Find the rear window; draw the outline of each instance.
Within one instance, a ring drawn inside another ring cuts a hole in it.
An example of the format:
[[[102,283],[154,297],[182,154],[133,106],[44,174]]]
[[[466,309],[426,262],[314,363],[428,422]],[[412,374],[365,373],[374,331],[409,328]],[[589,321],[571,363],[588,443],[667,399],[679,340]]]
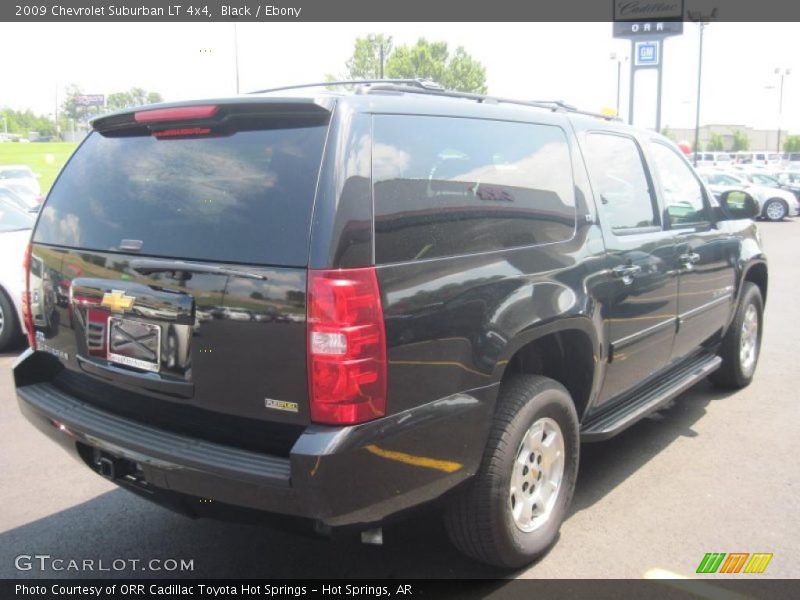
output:
[[[274,119],[250,129],[242,128],[226,136],[158,139],[149,135],[113,136],[93,132],[66,166],[48,198],[34,236],[36,242],[101,251],[120,251],[120,246],[142,246],[138,254],[211,261],[300,266],[307,264],[310,219],[327,123]]]
[[[373,170],[375,213],[375,250],[377,263],[402,262],[562,241],[572,238],[575,228],[575,201],[569,149],[564,132],[556,126],[459,118],[422,116],[382,115],[374,117]]]

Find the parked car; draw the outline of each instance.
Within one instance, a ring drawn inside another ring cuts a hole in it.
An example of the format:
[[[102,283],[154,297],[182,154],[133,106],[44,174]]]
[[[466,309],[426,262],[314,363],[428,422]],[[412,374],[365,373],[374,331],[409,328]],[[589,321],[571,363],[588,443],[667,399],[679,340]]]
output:
[[[795,171],[800,170],[800,153],[796,152],[791,152],[786,154],[782,162],[781,166],[785,169]]]
[[[736,164],[759,166],[780,166],[782,161],[781,153],[766,152],[762,151],[755,152],[741,151],[736,153]]]
[[[731,154],[723,152],[703,152],[698,153],[696,165],[698,167],[727,167],[733,165],[733,158]],[[694,153],[692,153],[689,160],[694,164]]]
[[[34,217],[0,197],[0,268],[0,352],[8,349],[16,342],[20,340],[23,333],[22,296],[24,285],[23,259],[34,222]]]
[[[14,204],[22,210],[34,213],[38,212],[41,206],[41,198],[33,194],[27,186],[6,180],[8,181],[0,181],[0,197]]]
[[[8,181],[24,185],[29,189],[34,196],[41,196],[41,188],[38,179],[38,175],[34,174],[32,170],[27,166],[23,165],[0,165],[0,183]]]
[[[708,376],[723,388],[748,386],[758,361],[769,272],[757,230],[755,200],[745,192],[722,193],[716,202],[678,148],[661,135],[555,103],[515,101],[447,91],[428,82],[405,80],[355,84],[353,90],[269,91],[228,99],[147,106],[101,117],[61,173],[44,206],[27,253],[70,281],[70,306],[56,306],[54,324],[46,331],[29,323],[30,347],[15,364],[14,377],[21,412],[42,431],[102,476],[143,497],[195,515],[226,513],[242,507],[300,519],[319,533],[360,530],[365,541],[379,542],[382,524],[419,506],[440,504],[452,542],[470,557],[505,568],[517,568],[542,555],[556,539],[577,482],[580,443],[613,437]],[[182,338],[192,369],[172,370],[160,352],[169,330]],[[256,302],[275,307],[273,321],[236,321]],[[90,351],[85,344],[88,323],[107,327],[110,335]],[[197,308],[214,313],[214,320],[194,319]],[[63,265],[81,263],[85,274],[73,275]],[[71,483],[54,475],[54,487]],[[141,309],[158,308],[157,319]]]
[[[752,195],[756,202],[760,217],[771,221],[780,221],[789,216],[800,216],[800,200],[790,191],[776,187],[771,187],[753,183],[743,171],[732,173],[713,170],[699,170],[698,173],[703,180],[715,194],[733,190],[743,190]]]
[[[786,190],[794,194],[796,198],[800,199],[800,173],[769,171],[756,171],[752,170],[739,173],[736,175],[754,185],[761,186],[769,188]],[[782,178],[777,176],[779,173],[784,175]],[[792,178],[793,174],[797,178]]]

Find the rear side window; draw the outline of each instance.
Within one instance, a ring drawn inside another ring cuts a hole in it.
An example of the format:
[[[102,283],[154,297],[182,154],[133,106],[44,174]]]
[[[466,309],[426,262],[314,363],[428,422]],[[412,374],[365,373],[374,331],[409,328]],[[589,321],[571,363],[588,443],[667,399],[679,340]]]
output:
[[[102,251],[118,251],[125,240],[141,246],[139,254],[199,260],[301,266],[307,263],[311,211],[327,127],[326,123],[273,119],[217,137],[187,137],[175,139],[157,139],[149,135],[115,136],[92,133],[67,165],[50,194],[33,239],[38,242]]]
[[[599,201],[601,216],[616,234],[632,230],[658,226],[657,214],[647,176],[645,172],[639,147],[633,139],[613,134],[594,133],[587,135],[585,147],[587,165],[596,197]]]
[[[375,250],[377,263],[401,262],[563,241],[572,238],[575,228],[575,200],[569,150],[564,132],[555,126],[473,119],[421,116],[381,115],[374,117],[373,170],[375,213]]]

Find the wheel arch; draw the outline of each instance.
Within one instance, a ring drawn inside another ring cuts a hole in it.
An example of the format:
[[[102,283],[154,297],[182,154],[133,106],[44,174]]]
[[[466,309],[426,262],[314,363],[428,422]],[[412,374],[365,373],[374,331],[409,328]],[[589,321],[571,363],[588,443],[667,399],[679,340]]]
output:
[[[577,317],[563,320],[553,324],[537,327],[522,334],[507,346],[504,359],[498,362],[499,366],[494,379],[500,383],[512,374],[528,374],[548,377],[564,385],[572,397],[580,421],[583,417],[599,385],[598,367],[602,362],[602,348],[597,331],[592,321],[588,318]]]

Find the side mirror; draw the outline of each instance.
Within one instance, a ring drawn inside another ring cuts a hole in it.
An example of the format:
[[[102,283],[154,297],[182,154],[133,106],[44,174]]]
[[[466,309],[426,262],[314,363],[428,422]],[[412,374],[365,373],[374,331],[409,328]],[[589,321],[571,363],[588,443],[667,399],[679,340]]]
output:
[[[723,211],[729,219],[755,219],[759,214],[759,209],[757,201],[747,192],[740,190],[732,190],[721,193],[718,197],[719,202],[723,209]]]

